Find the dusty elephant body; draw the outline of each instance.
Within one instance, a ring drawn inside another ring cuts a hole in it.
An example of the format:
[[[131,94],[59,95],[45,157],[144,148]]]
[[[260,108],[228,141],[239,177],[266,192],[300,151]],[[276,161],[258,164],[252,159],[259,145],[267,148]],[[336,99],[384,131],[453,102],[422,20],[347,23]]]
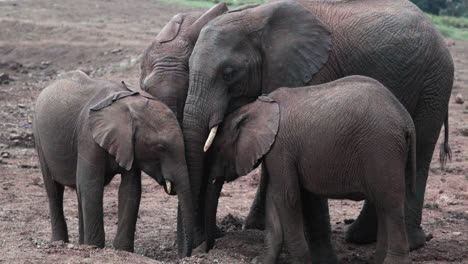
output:
[[[255,102],[242,107],[226,118],[214,143],[213,152],[216,162],[211,171],[206,203],[206,223],[215,223],[217,202],[224,181],[231,181],[251,171],[262,161],[262,168],[268,176],[266,212],[266,230],[264,263],[275,263],[283,244],[286,244],[292,257],[300,263],[312,263],[313,245],[307,245],[315,240],[310,218],[316,209],[309,201],[317,196],[339,199],[361,200],[366,198],[377,207],[379,225],[376,258],[376,263],[410,263],[409,248],[404,220],[404,210],[406,186],[413,188],[416,175],[416,138],[414,125],[410,115],[392,94],[380,83],[370,78],[359,76],[350,76],[330,83],[295,89],[280,89],[266,96],[262,96]],[[214,242],[212,230],[208,228],[206,245],[211,248]]]
[[[205,153],[216,133],[217,126],[222,123],[226,114],[255,99],[259,95],[271,92],[279,87],[299,87],[304,85],[326,83],[343,77],[357,74],[374,78],[389,88],[408,111],[414,120],[418,139],[416,148],[418,153],[416,189],[415,195],[407,195],[406,221],[411,249],[417,248],[425,244],[425,235],[420,225],[428,170],[441,127],[447,121],[448,103],[453,82],[453,61],[442,37],[434,28],[429,18],[411,2],[402,0],[358,1],[304,1],[277,1],[262,5],[249,5],[230,12],[213,20],[202,29],[192,53],[189,66],[190,72],[189,88],[183,116],[183,129],[189,171],[195,203],[202,204],[200,192],[207,180],[204,167]],[[377,231],[376,211],[372,204],[366,202],[363,211],[347,232],[347,240],[364,244],[375,240]],[[327,206],[322,202],[317,202],[323,209],[318,215],[316,221],[328,216]],[[448,129],[441,152],[443,158],[449,151],[447,143]],[[330,234],[323,233],[324,238]]]
[[[74,71],[67,74],[43,90],[37,99],[34,118],[34,134],[50,208],[52,231],[52,240],[62,240],[68,243],[68,232],[63,210],[63,198],[64,186],[76,188],[79,208],[79,242],[103,247],[105,243],[103,216],[103,194],[104,188],[116,174],[122,174],[122,179],[119,191],[118,218],[118,230],[113,244],[116,249],[134,251],[134,236],[141,194],[141,171],[145,172],[163,186],[168,194],[177,194],[187,235],[181,245],[183,256],[190,256],[192,246],[193,210],[189,180],[185,161],[184,146],[180,127],[175,116],[168,107],[141,91],[137,92],[129,90],[125,85],[90,78],[81,71]]]

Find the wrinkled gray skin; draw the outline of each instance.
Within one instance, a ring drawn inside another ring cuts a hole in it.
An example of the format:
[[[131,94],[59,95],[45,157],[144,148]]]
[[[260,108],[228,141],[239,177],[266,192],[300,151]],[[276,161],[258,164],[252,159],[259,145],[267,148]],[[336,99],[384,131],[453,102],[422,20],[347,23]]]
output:
[[[188,62],[199,33],[203,26],[216,17],[221,15],[227,11],[227,5],[224,3],[218,3],[204,13],[197,12],[177,14],[170,20],[156,37],[154,41],[145,49],[140,67],[141,67],[140,84],[141,89],[149,93],[167,105],[176,114],[178,121],[182,124],[183,111],[189,84],[189,75]],[[177,237],[179,241],[183,238],[183,230],[180,224],[181,217],[178,213],[178,225]],[[203,216],[200,210],[196,210],[195,223],[198,226],[202,226],[201,220]],[[202,231],[198,232],[196,245],[198,245],[202,239]],[[196,230],[202,230],[202,227]]]
[[[219,3],[204,13],[199,12],[183,13],[175,15],[165,26],[150,45],[144,51],[140,68],[140,88],[152,95],[167,105],[175,113],[180,123],[182,121],[183,111],[189,83],[189,76],[188,62],[199,33],[202,27],[211,20],[227,11],[227,7],[225,3]]]
[[[423,246],[425,242],[425,235],[420,225],[428,170],[442,124],[447,121],[448,103],[452,87],[454,71],[452,59],[442,37],[434,28],[429,18],[411,2],[404,0],[304,1],[279,1],[258,6],[249,6],[221,16],[208,23],[202,30],[192,53],[189,64],[190,74],[189,88],[183,118],[183,132],[185,140],[187,162],[195,202],[207,179],[204,168],[205,154],[203,150],[210,131],[223,122],[225,115],[261,95],[272,91],[279,87],[297,87],[309,84],[318,84],[357,74],[372,77],[388,87],[408,111],[414,120],[417,136],[417,169],[416,192],[407,196],[406,221],[411,249]],[[366,243],[375,241],[377,230],[376,210],[368,201],[358,218],[347,232],[347,241]],[[322,204],[323,210],[317,210],[317,218],[329,217],[327,206]],[[448,133],[446,128],[445,142],[441,149],[442,159],[449,151],[447,141]]]
[[[287,246],[293,259],[287,262],[308,263],[330,263],[330,259],[316,259],[311,256],[321,254],[311,238],[314,228],[309,220],[316,208],[308,201],[315,200],[317,196],[337,199],[368,200],[374,204],[377,210],[379,226],[375,263],[411,263],[404,219],[405,191],[413,188],[416,175],[416,138],[414,125],[410,115],[389,90],[373,79],[360,76],[350,76],[327,84],[293,89],[282,88],[266,96],[262,96],[255,102],[242,107],[227,117],[214,143],[212,154],[216,161],[210,174],[206,204],[207,242],[208,249],[213,247],[214,237],[209,224],[215,223],[217,202],[224,181],[231,181],[251,171],[261,162],[268,177],[266,208],[266,227],[264,263],[275,263],[283,245]]]
[[[68,233],[63,211],[63,198],[64,186],[76,188],[79,208],[79,242],[104,248],[105,242],[103,215],[103,194],[104,188],[116,174],[122,174],[122,179],[119,191],[118,218],[118,230],[113,244],[115,248],[130,251],[134,251],[134,236],[141,194],[141,171],[145,172],[163,186],[168,194],[178,194],[179,204],[186,236],[183,243],[179,245],[181,256],[190,256],[193,242],[193,208],[191,200],[191,192],[186,163],[181,130],[175,116],[169,108],[141,90],[136,94],[123,85],[101,80],[92,79],[79,70],[67,74],[43,90],[37,99],[34,120],[34,134],[49,202],[52,231],[52,241],[61,240],[68,242]]]

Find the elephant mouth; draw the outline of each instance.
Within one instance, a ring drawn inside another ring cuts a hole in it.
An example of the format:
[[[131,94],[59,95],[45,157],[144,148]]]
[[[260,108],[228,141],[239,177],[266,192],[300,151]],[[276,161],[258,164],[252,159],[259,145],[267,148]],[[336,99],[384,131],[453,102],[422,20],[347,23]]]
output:
[[[174,187],[175,187],[173,183],[171,181],[167,180],[165,180],[164,184],[162,184],[165,191],[168,195],[175,195],[177,194]]]

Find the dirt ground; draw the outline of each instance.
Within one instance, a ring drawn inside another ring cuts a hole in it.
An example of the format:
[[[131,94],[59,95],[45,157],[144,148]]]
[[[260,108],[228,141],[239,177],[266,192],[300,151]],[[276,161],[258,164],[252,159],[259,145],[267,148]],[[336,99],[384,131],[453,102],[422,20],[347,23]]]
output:
[[[135,244],[136,252],[130,253],[113,250],[111,244],[117,228],[117,194],[120,178],[116,177],[105,190],[105,211],[106,249],[99,249],[77,245],[78,239],[77,201],[74,190],[66,189],[64,205],[71,240],[70,244],[48,243],[51,234],[48,213],[48,203],[32,139],[31,128],[33,103],[38,93],[61,73],[79,68],[92,76],[138,84],[140,54],[166,22],[176,13],[189,11],[193,9],[150,0],[125,1],[121,0],[94,1],[90,0],[0,0],[0,219],[0,263],[250,263],[262,250],[263,233],[259,231],[241,231],[239,225],[233,225],[245,217],[255,193],[258,176],[250,176],[226,185],[220,202],[218,223],[227,230],[226,235],[217,241],[216,248],[208,254],[199,254],[179,261],[176,257],[176,198],[170,197],[149,177],[145,176]],[[460,93],[468,100],[468,42],[447,40],[456,64],[456,80],[450,105],[450,142],[453,152],[453,159],[444,171],[439,166],[438,155],[434,155],[428,183],[423,222],[423,226],[429,236],[426,247],[412,252],[411,257],[415,263],[468,263],[468,104],[455,104],[455,94]],[[375,245],[361,246],[345,243],[343,239],[346,224],[356,217],[362,204],[349,201],[330,201],[334,243],[341,263],[367,263],[371,261]],[[287,252],[281,255],[281,263],[288,263]]]

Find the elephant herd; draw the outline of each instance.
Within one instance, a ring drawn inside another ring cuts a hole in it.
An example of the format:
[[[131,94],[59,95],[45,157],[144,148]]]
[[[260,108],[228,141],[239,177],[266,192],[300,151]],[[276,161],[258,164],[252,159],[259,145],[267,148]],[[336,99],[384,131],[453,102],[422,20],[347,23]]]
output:
[[[424,246],[426,237],[421,227],[423,202],[430,163],[441,128],[445,125],[445,140],[440,146],[440,160],[443,165],[451,155],[448,143],[448,106],[454,75],[452,59],[443,39],[423,12],[408,0],[368,0],[336,1],[290,0],[246,5],[230,10],[221,2],[204,13],[194,12],[174,15],[143,53],[139,88],[92,78],[79,71],[70,72],[43,90],[37,99],[33,128],[50,209],[53,240],[68,241],[67,226],[63,212],[64,185],[76,188],[79,210],[79,242],[103,247],[105,243],[103,216],[103,189],[117,173],[122,175],[118,202],[118,230],[113,244],[116,249],[133,251],[135,230],[141,194],[141,171],[145,172],[163,186],[168,194],[178,196],[177,240],[179,257],[190,256],[195,246],[211,250],[219,233],[216,224],[216,214],[219,196],[224,182],[232,181],[261,165],[261,182],[243,228],[265,229],[265,249],[260,260],[264,263],[275,263],[284,244],[293,260],[302,263],[338,263],[332,244],[327,198],[339,199],[366,200],[361,213],[345,234],[347,241],[359,244],[377,242],[375,263],[410,263],[409,251]]]

